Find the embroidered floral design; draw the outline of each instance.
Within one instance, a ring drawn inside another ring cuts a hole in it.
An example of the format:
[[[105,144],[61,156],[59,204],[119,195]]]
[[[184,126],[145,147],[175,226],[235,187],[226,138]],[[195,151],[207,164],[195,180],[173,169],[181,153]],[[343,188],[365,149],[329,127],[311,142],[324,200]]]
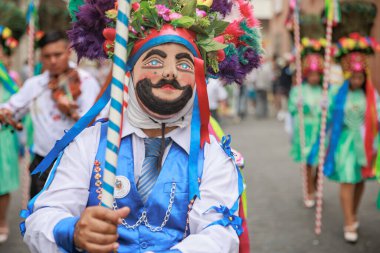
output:
[[[97,187],[96,192],[98,195],[97,197],[99,201],[100,199],[99,205],[101,204],[102,194],[102,190],[101,185],[102,187],[102,181],[100,180],[102,176],[100,172],[102,170],[100,166],[102,164],[97,160],[95,160],[94,165],[94,171],[96,172],[94,176],[95,180],[96,178],[95,185]]]

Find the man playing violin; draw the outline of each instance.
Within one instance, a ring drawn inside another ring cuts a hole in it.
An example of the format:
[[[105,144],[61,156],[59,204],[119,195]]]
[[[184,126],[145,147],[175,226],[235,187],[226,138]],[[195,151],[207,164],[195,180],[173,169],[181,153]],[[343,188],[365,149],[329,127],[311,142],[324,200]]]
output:
[[[88,73],[79,69],[69,60],[70,56],[70,50],[68,41],[65,33],[54,31],[45,34],[38,43],[41,50],[40,57],[43,66],[44,72],[27,80],[24,84],[22,88],[5,103],[0,105],[0,123],[7,124],[13,127],[17,130],[21,130],[23,127],[19,120],[23,116],[29,111],[33,122],[34,134],[34,144],[33,151],[35,155],[30,167],[30,171],[33,171],[54,145],[55,141],[61,138],[64,134],[65,130],[70,129],[79,118],[91,108],[100,90],[98,82]],[[43,187],[49,171],[46,171],[42,176],[36,175],[32,176],[30,192],[31,197],[35,196]]]

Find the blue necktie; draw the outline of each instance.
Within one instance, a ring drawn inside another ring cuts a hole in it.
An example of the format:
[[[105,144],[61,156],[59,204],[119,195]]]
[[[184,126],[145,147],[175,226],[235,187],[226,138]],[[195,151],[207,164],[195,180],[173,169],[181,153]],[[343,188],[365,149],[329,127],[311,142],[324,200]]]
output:
[[[141,174],[138,183],[138,191],[143,202],[145,204],[156,182],[159,175],[158,167],[158,163],[160,152],[164,152],[164,150],[161,151],[162,142],[161,138],[144,138],[145,150],[145,158],[143,164]],[[171,138],[165,138],[165,148],[169,143]]]

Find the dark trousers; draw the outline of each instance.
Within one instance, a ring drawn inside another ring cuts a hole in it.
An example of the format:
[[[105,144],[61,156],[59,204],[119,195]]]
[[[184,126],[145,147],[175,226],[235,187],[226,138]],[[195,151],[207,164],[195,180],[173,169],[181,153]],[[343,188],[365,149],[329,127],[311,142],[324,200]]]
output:
[[[216,109],[214,110],[210,110],[210,113],[213,118],[218,122],[221,123],[219,121],[218,110]]]
[[[265,90],[256,90],[257,97],[256,98],[256,117],[259,118],[266,118],[268,115],[268,108],[267,91]]]
[[[40,192],[43,188],[50,172],[52,167],[54,163],[41,175],[41,177],[39,173],[31,176],[30,193],[30,199],[31,199]],[[36,154],[35,153],[34,158],[29,168],[29,171],[32,172],[41,162],[41,161],[45,158]]]

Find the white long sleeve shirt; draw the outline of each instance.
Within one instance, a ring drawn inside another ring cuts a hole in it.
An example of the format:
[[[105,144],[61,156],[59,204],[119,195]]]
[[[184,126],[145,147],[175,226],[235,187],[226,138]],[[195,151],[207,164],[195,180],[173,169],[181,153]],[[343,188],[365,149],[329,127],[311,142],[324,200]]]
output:
[[[86,207],[89,194],[89,186],[100,137],[100,124],[87,129],[77,138],[73,141],[65,151],[57,170],[54,179],[48,189],[41,194],[35,202],[33,214],[26,219],[26,231],[24,239],[32,253],[43,252],[59,252],[55,243],[53,232],[55,225],[64,218],[79,216]],[[211,138],[211,143],[205,146],[205,157],[203,174],[200,189],[201,198],[196,200],[189,215],[189,223],[191,234],[181,242],[173,247],[184,253],[234,253],[239,251],[239,239],[233,227],[225,227],[218,225],[207,227],[211,222],[222,219],[222,215],[213,211],[205,213],[210,207],[223,205],[231,208],[238,197],[238,178],[237,171],[231,160],[225,153],[214,138]],[[132,140],[135,171],[135,178],[139,178],[145,154],[143,138],[148,137],[139,129],[135,128],[126,122],[123,127],[122,137],[132,134]],[[190,127],[181,129],[177,128],[167,135],[188,153],[190,145]],[[163,163],[166,158],[167,153],[165,153]]]
[[[225,100],[228,98],[228,94],[225,88],[219,79],[214,79],[210,78],[207,87],[207,91],[209,102],[209,106],[210,110],[214,110],[218,109],[219,105],[220,102]]]
[[[22,88],[5,103],[0,106],[11,110],[15,115],[17,117],[21,118],[25,113],[29,111],[33,122],[34,134],[34,152],[41,156],[45,156],[52,148],[57,140],[58,140],[64,135],[64,131],[69,129],[74,125],[75,121],[65,115],[57,108],[56,103],[52,98],[51,93],[52,91],[48,88],[49,76],[49,72],[46,71],[40,75],[31,78],[27,80]],[[78,112],[80,116],[84,115],[93,105],[100,90],[100,87],[98,83],[93,77],[83,70],[78,70],[79,75],[81,82],[81,94],[76,101],[78,105]]]

